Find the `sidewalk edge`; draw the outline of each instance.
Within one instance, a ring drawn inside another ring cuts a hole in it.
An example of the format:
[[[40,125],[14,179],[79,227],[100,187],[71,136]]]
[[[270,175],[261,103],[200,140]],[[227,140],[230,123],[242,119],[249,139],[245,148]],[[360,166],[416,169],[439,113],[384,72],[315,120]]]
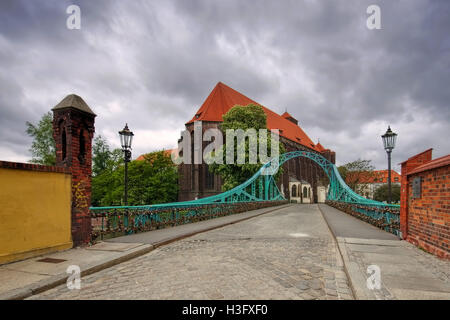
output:
[[[364,298],[356,294],[356,292],[355,287],[349,272],[348,269],[349,260],[347,255],[345,252],[345,255],[342,253],[341,246],[335,234],[331,228],[321,208],[319,203],[318,202],[317,206],[321,214],[321,215],[325,222],[335,242],[335,244],[338,250],[341,260],[342,260],[343,268],[349,282],[349,286],[352,292],[353,297],[357,300],[360,300],[365,299]]]

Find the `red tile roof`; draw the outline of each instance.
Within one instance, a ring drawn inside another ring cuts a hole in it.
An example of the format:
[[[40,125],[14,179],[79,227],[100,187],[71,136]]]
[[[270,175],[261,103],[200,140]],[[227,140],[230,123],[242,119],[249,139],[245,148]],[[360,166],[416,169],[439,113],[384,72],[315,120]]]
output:
[[[316,145],[316,149],[320,152],[322,152],[326,150],[320,143],[319,141]]]
[[[412,173],[417,173],[448,165],[450,164],[450,154],[433,160],[417,167],[410,172],[407,173],[407,175],[414,174]]]
[[[211,92],[194,116],[187,124],[197,121],[223,122],[223,115],[227,113],[230,109],[236,105],[241,105],[245,106],[249,104],[255,104],[261,106],[266,114],[267,118],[267,125],[269,129],[280,129],[280,135],[290,140],[303,145],[311,149],[318,151],[316,146],[300,127],[283,117],[249,98],[235,90],[220,82],[219,82]]]
[[[166,156],[171,156],[172,151],[176,149],[169,149],[167,150],[163,150]],[[137,158],[136,159],[137,161],[141,161],[145,160],[145,155],[147,154],[143,154],[141,155]]]
[[[286,111],[287,112],[284,112],[281,116],[286,119],[290,118],[295,119],[295,118]]]
[[[357,180],[358,183],[387,183],[388,175],[388,170],[377,170],[372,172],[374,174],[367,174],[367,172],[352,172],[348,173],[345,179],[347,183],[350,183]],[[401,175],[395,171],[391,169],[391,182],[401,182]]]
[[[420,153],[415,155],[400,163],[401,164],[408,162],[420,157],[421,156],[427,153],[428,153],[434,149],[432,148],[430,148]],[[429,156],[430,158],[431,161],[431,152]]]

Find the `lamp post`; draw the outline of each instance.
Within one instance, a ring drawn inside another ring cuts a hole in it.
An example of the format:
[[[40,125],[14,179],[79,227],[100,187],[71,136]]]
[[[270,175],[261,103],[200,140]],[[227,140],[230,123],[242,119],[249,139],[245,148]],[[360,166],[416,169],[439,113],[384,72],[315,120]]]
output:
[[[132,140],[134,135],[133,132],[131,132],[126,124],[123,130],[119,132],[121,142],[122,150],[124,153],[125,170],[124,183],[124,203],[126,207],[128,204],[128,164],[131,160],[131,148]]]
[[[390,205],[391,201],[391,153],[395,146],[395,145],[397,134],[392,131],[389,125],[388,128],[385,134],[381,136],[383,141],[384,147],[388,155],[388,202]]]

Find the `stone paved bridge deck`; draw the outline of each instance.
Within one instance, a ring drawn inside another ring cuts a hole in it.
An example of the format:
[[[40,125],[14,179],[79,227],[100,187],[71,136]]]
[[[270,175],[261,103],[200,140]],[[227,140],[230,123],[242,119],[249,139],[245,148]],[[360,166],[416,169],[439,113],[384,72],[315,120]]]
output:
[[[236,224],[203,233],[159,248],[145,255],[89,276],[82,278],[81,290],[69,290],[63,285],[33,297],[33,299],[353,299],[337,248],[336,244],[319,210],[317,205],[292,205],[285,208]]]
[[[30,298],[32,299],[355,299],[450,299],[450,263],[439,259],[381,230],[326,205],[289,205],[235,224],[202,233],[162,246],[147,254],[82,278],[81,290],[68,290],[65,284]],[[151,243],[165,232],[176,233],[175,229],[157,230],[158,234],[151,232],[112,240],[117,243],[125,241]],[[380,266],[382,286],[380,290],[369,290],[366,285],[367,267],[372,264]],[[184,228],[196,228],[192,225]]]

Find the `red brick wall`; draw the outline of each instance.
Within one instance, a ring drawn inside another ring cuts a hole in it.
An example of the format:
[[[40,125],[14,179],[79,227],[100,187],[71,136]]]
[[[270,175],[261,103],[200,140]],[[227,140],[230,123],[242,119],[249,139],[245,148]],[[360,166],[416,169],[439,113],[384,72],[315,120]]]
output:
[[[400,201],[401,205],[400,214],[400,230],[402,234],[402,238],[406,240],[408,232],[408,199],[409,187],[408,182],[407,173],[411,171],[415,168],[427,162],[431,161],[432,155],[432,149],[429,149],[421,153],[410,158],[406,161],[401,164],[401,188]]]
[[[432,152],[432,148],[426,151],[413,157],[402,163],[402,169],[400,227],[402,238],[424,249],[429,252],[446,259],[450,259],[450,183],[450,165],[445,165],[435,168],[407,175],[420,165],[431,162]],[[421,177],[421,197],[413,199],[412,194],[412,182],[415,177]]]
[[[450,259],[450,200],[450,165],[414,174],[408,176],[408,202],[409,206],[408,215],[408,233],[407,240],[412,243],[419,246],[432,253],[444,258]],[[415,177],[422,177],[421,197],[416,199],[412,199],[412,182]]]

